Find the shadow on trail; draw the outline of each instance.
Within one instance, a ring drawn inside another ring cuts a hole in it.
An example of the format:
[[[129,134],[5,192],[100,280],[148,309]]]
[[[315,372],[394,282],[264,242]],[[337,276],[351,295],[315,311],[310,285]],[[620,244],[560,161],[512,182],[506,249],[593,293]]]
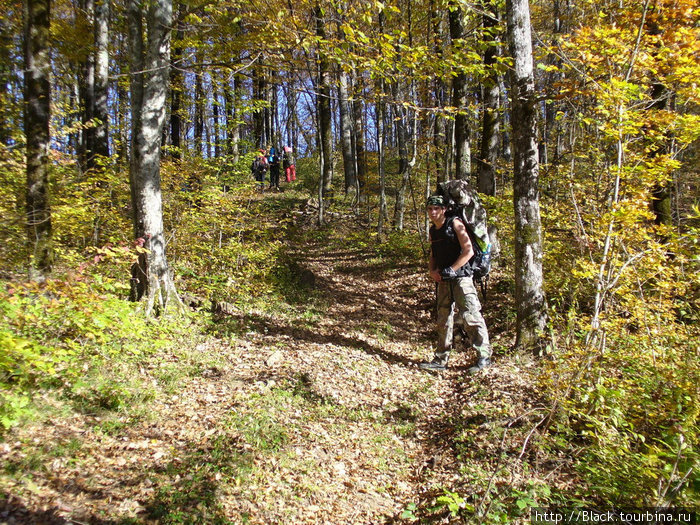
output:
[[[34,511],[29,509],[20,501],[10,494],[3,491],[0,494],[0,522],[5,523],[48,525],[59,525],[68,524],[73,522],[61,516],[58,509],[48,509],[44,511]],[[92,522],[100,525],[109,523],[111,522]]]
[[[295,342],[322,345],[333,345],[342,346],[359,350],[369,355],[378,357],[390,364],[412,367],[416,366],[419,362],[396,353],[388,351],[361,339],[348,337],[336,332],[330,333],[325,333],[309,328],[290,325],[262,315],[242,313],[228,314],[224,317],[220,318],[217,324],[217,331],[228,333],[232,332],[240,334],[252,330],[264,335],[277,337],[284,336],[292,338]]]

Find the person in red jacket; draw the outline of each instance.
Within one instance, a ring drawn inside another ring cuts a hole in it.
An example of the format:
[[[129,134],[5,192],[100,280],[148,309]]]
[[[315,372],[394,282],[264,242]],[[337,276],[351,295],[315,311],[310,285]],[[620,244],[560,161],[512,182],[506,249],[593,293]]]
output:
[[[287,146],[284,146],[283,159],[283,167],[285,171],[285,177],[287,182],[296,181],[296,174],[295,163],[293,153],[291,147]]]

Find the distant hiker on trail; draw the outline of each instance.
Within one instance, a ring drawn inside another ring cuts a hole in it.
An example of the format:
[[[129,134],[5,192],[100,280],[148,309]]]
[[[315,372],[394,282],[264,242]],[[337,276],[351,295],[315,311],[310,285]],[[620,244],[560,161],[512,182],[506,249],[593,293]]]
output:
[[[292,150],[290,146],[284,146],[283,159],[283,167],[285,171],[286,182],[296,181],[296,175],[295,162]]]
[[[268,161],[270,172],[270,189],[279,190],[280,170],[280,165],[279,158],[274,147],[272,147],[268,156]]]
[[[491,351],[488,332],[481,310],[481,306],[472,278],[472,271],[469,262],[474,252],[465,224],[458,216],[446,217],[447,208],[445,198],[439,195],[434,195],[427,200],[427,213],[433,224],[430,229],[431,248],[429,266],[430,275],[438,283],[437,304],[437,320],[438,342],[434,358],[431,362],[420,363],[420,368],[428,370],[444,370],[447,366],[449,355],[452,349],[454,318],[461,321],[473,347],[478,353],[477,363],[469,369],[469,373],[475,373],[491,365]],[[453,305],[457,306],[457,312],[453,316]]]
[[[258,187],[261,192],[264,188],[265,173],[268,169],[268,163],[267,159],[265,155],[265,150],[260,149],[258,153],[251,166],[251,171],[253,176],[258,183]]]

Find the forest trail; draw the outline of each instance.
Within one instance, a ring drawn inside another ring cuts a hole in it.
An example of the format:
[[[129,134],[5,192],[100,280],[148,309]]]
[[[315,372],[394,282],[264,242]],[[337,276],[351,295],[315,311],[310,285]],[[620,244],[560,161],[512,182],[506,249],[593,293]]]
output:
[[[435,505],[436,498],[453,490],[473,512],[485,512],[499,488],[492,483],[496,471],[509,468],[512,479],[519,475],[517,460],[508,465],[507,453],[518,454],[529,429],[536,397],[527,377],[506,358],[497,356],[495,366],[471,378],[466,372],[474,356],[455,351],[450,368],[438,375],[420,370],[417,363],[431,357],[433,288],[419,262],[395,266],[369,249],[332,247],[319,235],[314,242],[289,247],[292,259],[315,275],[313,289],[326,307],[322,314],[314,314],[300,304],[297,314],[267,312],[225,312],[216,319],[220,330],[202,336],[189,363],[176,363],[165,355],[143,370],[144,381],[161,382],[171,373],[170,384],[149,402],[146,414],[107,418],[96,415],[75,415],[21,430],[15,441],[3,444],[2,456],[19,465],[33,460],[23,450],[23,440],[41,440],[46,451],[61,447],[64,452],[40,461],[31,479],[19,485],[1,517],[9,523],[363,523],[413,523],[418,515],[434,523],[461,522],[452,517],[447,505]],[[491,301],[484,310],[488,323],[504,308]],[[495,344],[506,337],[496,325],[492,329]],[[235,339],[221,336],[229,330],[237,332]]]

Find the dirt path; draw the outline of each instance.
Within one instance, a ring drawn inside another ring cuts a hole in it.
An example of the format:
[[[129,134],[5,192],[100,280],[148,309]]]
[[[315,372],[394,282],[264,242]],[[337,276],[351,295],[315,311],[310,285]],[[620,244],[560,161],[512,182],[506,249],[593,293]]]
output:
[[[474,379],[465,376],[472,356],[457,353],[449,370],[438,375],[418,370],[417,363],[430,357],[432,288],[417,266],[392,267],[367,252],[346,249],[329,253],[324,243],[305,245],[296,255],[300,265],[315,273],[315,288],[328,308],[321,317],[301,304],[295,312],[232,312],[220,315],[219,324],[236,329],[237,338],[223,337],[224,330],[202,338],[189,365],[190,373],[174,377],[168,389],[161,388],[165,371],[176,369],[166,358],[143,371],[144,380],[160,381],[159,393],[137,419],[132,414],[106,420],[96,416],[74,415],[20,431],[15,439],[2,445],[1,456],[18,470],[36,462],[29,475],[3,485],[8,498],[0,523],[378,523],[411,522],[412,504],[427,505],[447,489],[474,492],[467,500],[478,509],[491,489],[485,484],[492,469],[500,464],[494,453],[503,451],[505,440],[488,424],[517,416],[511,407],[529,405],[530,388],[521,375],[503,365],[487,370]],[[432,522],[450,521],[447,507],[432,512]],[[469,450],[464,443],[480,443]]]

